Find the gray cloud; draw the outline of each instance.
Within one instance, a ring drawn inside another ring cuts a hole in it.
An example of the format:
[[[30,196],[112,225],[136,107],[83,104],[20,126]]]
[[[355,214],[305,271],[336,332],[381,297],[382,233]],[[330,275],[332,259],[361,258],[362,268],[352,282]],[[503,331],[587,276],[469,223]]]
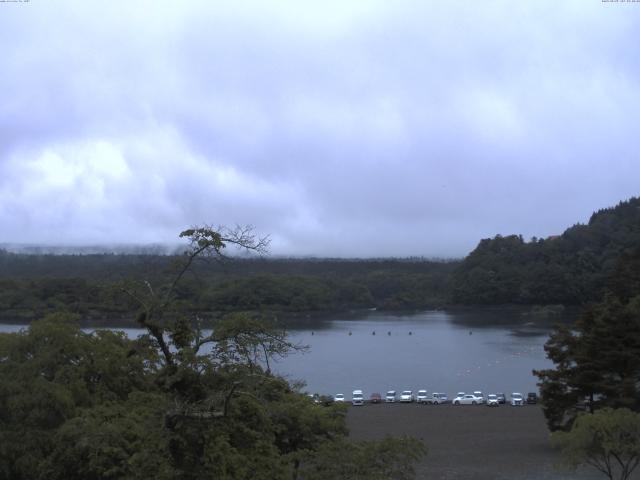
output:
[[[314,4],[295,2],[134,2],[99,5],[88,2],[0,4],[0,38],[5,50],[0,70],[0,209],[1,241],[68,244],[175,241],[178,231],[192,224],[254,224],[258,231],[272,234],[275,254],[367,256],[392,255],[458,256],[466,254],[481,237],[512,233],[542,236],[558,233],[576,221],[586,221],[592,211],[639,193],[637,114],[640,109],[640,63],[632,48],[639,43],[640,5],[577,1],[518,2],[325,2]]]

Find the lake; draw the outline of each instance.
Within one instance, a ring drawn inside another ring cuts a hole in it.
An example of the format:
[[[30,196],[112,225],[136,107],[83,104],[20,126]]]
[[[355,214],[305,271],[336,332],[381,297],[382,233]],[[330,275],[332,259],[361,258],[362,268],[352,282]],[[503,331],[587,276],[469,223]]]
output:
[[[357,320],[326,320],[316,328],[290,329],[291,338],[296,342],[310,346],[310,352],[282,359],[275,369],[292,380],[305,379],[310,393],[345,393],[348,397],[351,391],[357,388],[364,390],[366,394],[390,390],[421,389],[448,393],[450,397],[459,391],[503,392],[507,393],[537,391],[537,378],[532,375],[532,370],[552,367],[552,363],[547,359],[543,347],[554,323],[547,320],[528,316],[518,309],[497,309],[493,310],[431,311],[407,315],[372,312]]]
[[[422,389],[448,393],[450,398],[459,391],[503,392],[507,393],[537,391],[536,378],[531,373],[533,369],[549,368],[553,365],[545,356],[543,346],[555,321],[567,322],[568,318],[550,320],[546,318],[527,315],[523,309],[509,308],[430,311],[408,314],[367,312],[357,315],[306,321],[303,327],[289,327],[290,340],[310,347],[308,353],[291,355],[272,365],[272,369],[291,380],[305,380],[307,392],[326,394],[344,393],[349,399],[352,389],[363,389],[367,397],[372,392],[384,393],[388,390]],[[15,331],[24,327],[19,325],[0,325],[0,332]],[[141,329],[124,329],[132,338],[141,333]]]

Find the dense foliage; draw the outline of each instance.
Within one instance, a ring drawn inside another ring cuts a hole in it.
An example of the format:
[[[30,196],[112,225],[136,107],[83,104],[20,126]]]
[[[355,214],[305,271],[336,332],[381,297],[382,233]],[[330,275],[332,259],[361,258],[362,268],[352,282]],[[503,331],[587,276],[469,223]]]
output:
[[[417,259],[403,260],[329,260],[252,258],[219,264],[197,259],[176,293],[186,307],[207,317],[214,313],[246,311],[293,313],[329,312],[368,308],[391,309],[431,308],[444,305],[447,301],[447,280],[456,262],[440,262]],[[127,278],[145,279],[157,283],[171,279],[167,264],[180,258],[163,256],[99,255],[80,256],[68,255],[19,255],[0,251],[0,320],[26,322],[60,309],[79,314],[83,319],[110,322],[130,319],[136,303],[121,296],[119,286]]]
[[[640,249],[631,255],[626,255],[621,258],[609,282],[604,300],[588,307],[572,327],[560,327],[550,337],[545,346],[548,357],[554,362],[555,368],[534,372],[539,376],[544,412],[551,429],[568,429],[579,412],[586,409],[592,412],[602,407],[626,407],[640,412]]]
[[[131,340],[124,333],[98,330],[89,333],[80,329],[75,317],[67,313],[48,316],[17,333],[0,334],[0,479],[201,479],[266,480],[316,478],[314,472],[324,471],[326,479],[412,479],[414,462],[426,452],[421,442],[407,438],[390,438],[380,442],[356,443],[346,439],[345,405],[318,405],[269,370],[269,359],[295,352],[299,347],[288,342],[286,333],[254,316],[236,314],[223,318],[210,330],[204,330],[180,294],[180,285],[196,259],[207,256],[220,259],[227,244],[258,251],[264,246],[245,231],[219,231],[204,228],[185,231],[190,247],[173,267],[171,281],[153,284],[147,280],[122,283],[120,289],[137,309],[137,321],[148,333]],[[352,470],[335,468],[333,452]]]
[[[576,420],[570,432],[555,432],[552,437],[553,443],[561,449],[564,462],[567,466],[574,468],[580,465],[589,465],[602,473],[611,480],[617,479],[622,480],[629,479],[640,462],[640,415],[625,408],[615,409],[606,408],[591,414],[582,414]]]
[[[603,294],[606,280],[613,272],[621,256],[629,254],[640,245],[640,197],[619,203],[616,207],[600,210],[592,215],[587,225],[576,225],[568,229],[561,235],[544,239],[533,238],[528,242],[518,235],[502,236],[482,240],[474,251],[469,254],[452,275],[452,302],[467,304],[553,304],[578,305],[600,298]]]

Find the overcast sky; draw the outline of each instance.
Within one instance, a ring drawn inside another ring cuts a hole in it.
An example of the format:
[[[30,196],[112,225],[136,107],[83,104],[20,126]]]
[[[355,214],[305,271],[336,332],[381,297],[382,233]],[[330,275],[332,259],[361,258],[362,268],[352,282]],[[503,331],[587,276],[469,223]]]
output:
[[[0,242],[67,245],[176,242],[179,231],[198,224],[253,224],[258,232],[271,235],[275,255],[456,257],[465,255],[483,238],[516,232],[526,237],[556,235],[574,223],[587,221],[591,212],[640,193],[640,3],[615,3],[598,0],[404,1],[144,1],[75,2],[35,0],[0,4]]]

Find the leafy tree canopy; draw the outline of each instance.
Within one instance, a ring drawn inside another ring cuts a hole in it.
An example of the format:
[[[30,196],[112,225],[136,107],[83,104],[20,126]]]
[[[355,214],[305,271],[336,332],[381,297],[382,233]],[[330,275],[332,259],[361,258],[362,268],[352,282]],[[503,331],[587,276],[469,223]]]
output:
[[[138,309],[137,321],[148,333],[132,340],[120,331],[83,331],[72,314],[54,314],[17,333],[0,335],[0,479],[87,479],[122,478],[270,480],[300,478],[303,472],[312,472],[324,459],[322,452],[340,452],[341,458],[358,471],[372,472],[372,478],[412,478],[412,464],[425,452],[420,442],[403,439],[359,444],[346,440],[345,405],[317,406],[293,386],[269,372],[269,359],[296,351],[300,347],[289,342],[285,332],[255,316],[237,314],[224,319],[211,330],[202,329],[198,315],[185,308],[180,293],[181,283],[197,259],[210,254],[214,260],[222,260],[225,247],[234,246],[257,252],[267,245],[244,229],[227,230],[204,227],[182,232],[192,242],[181,258],[173,265],[171,281],[155,284],[147,280],[121,283],[121,290]],[[322,478],[344,478],[339,469]],[[383,463],[369,464],[373,457],[385,458]]]
[[[640,462],[640,415],[625,408],[617,409],[606,408],[591,414],[584,413],[578,416],[570,432],[555,432],[552,437],[552,442],[561,449],[564,463],[570,467],[574,468],[580,465],[588,465],[603,473],[611,480],[617,479],[628,480]]]

